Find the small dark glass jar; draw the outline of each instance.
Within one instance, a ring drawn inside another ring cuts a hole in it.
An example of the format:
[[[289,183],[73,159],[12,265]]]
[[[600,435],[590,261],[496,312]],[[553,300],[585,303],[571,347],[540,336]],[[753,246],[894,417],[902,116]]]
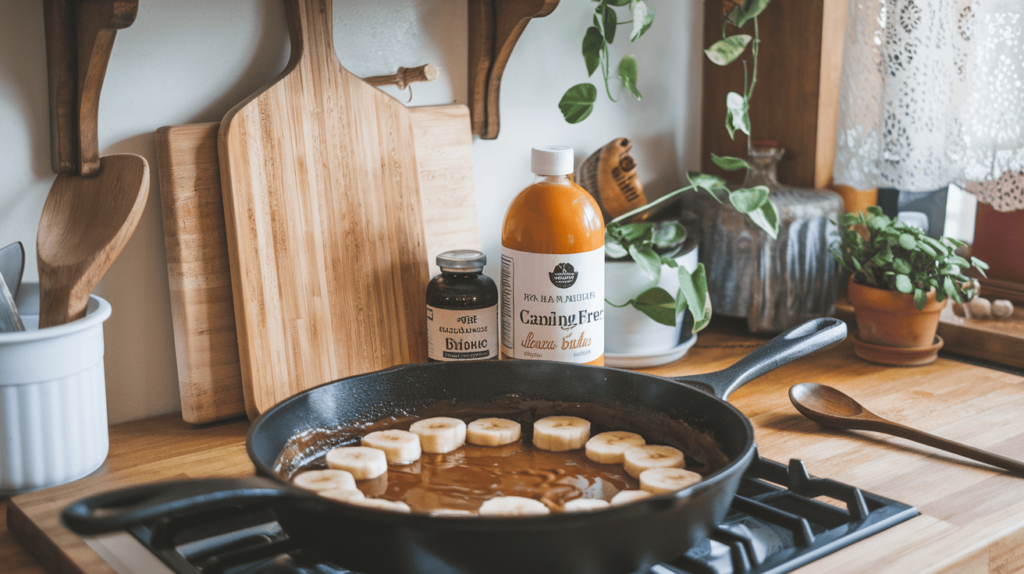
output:
[[[431,280],[426,291],[428,358],[429,362],[496,359],[499,353],[498,338],[498,291],[494,281],[482,273],[486,260],[486,255],[474,250],[456,250],[440,254],[436,260],[443,273]]]

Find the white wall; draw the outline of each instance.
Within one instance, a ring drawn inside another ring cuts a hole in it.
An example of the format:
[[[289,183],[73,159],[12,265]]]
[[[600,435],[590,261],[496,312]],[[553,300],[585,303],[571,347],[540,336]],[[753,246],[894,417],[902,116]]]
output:
[[[117,36],[101,98],[99,114],[99,141],[102,154],[131,152],[147,157],[152,175],[149,202],[134,236],[95,291],[111,302],[115,313],[105,326],[108,409],[112,424],[180,409],[177,384],[153,132],[164,125],[219,121],[228,109],[280,73],[288,57],[287,31],[282,0],[141,0],[137,21]],[[625,97],[615,105],[602,93],[592,117],[573,127],[564,122],[556,105],[566,88],[587,79],[579,47],[594,4],[588,0],[563,0],[553,14],[528,25],[507,66],[501,91],[501,132],[498,140],[474,142],[479,219],[484,251],[495,261],[500,249],[499,226],[511,197],[531,181],[528,150],[535,144],[556,143],[574,146],[578,162],[607,142],[619,136],[630,136],[649,196],[659,196],[681,184],[683,170],[698,167],[702,1],[647,0],[658,13],[652,29],[630,50],[639,57],[642,103]],[[36,281],[35,232],[53,176],[50,166],[47,82],[42,1],[0,0],[0,247],[20,239],[29,251],[25,280]],[[397,67],[432,63],[442,71],[439,79],[431,84],[415,84],[413,106],[467,101],[467,10],[465,0],[334,0],[335,42],[342,64],[359,76],[393,73]],[[613,53],[616,59],[627,51],[621,45]],[[388,89],[404,102],[409,95]],[[492,264],[486,273],[498,276]],[[628,25],[619,29],[624,39]]]

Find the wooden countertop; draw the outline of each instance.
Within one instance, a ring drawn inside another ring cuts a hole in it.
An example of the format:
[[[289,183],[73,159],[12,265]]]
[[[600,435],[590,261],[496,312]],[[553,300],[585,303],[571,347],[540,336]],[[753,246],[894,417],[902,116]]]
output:
[[[791,385],[812,380],[840,388],[880,415],[949,438],[1015,458],[1024,459],[1024,378],[941,358],[933,365],[908,369],[879,366],[857,359],[849,342],[782,367],[737,391],[730,400],[753,421],[761,455],[783,462],[795,457],[803,460],[813,475],[835,479],[919,507],[922,515],[797,570],[800,574],[872,573],[1007,573],[1024,571],[1024,479],[902,439],[872,433],[825,430],[797,413],[786,396]],[[254,472],[243,447],[247,421],[239,420],[197,427],[186,424],[175,414],[111,427],[109,458],[101,469],[87,478],[70,484],[0,500],[0,512],[7,506],[7,523],[0,523],[0,569],[11,574],[35,574],[61,572],[114,573],[76,535],[60,526],[57,516],[61,506],[76,498],[118,486],[163,479],[216,475],[243,476]],[[662,375],[682,375],[722,369],[767,340],[746,334],[737,322],[717,320],[681,361],[648,371]],[[28,541],[37,559],[9,531]]]

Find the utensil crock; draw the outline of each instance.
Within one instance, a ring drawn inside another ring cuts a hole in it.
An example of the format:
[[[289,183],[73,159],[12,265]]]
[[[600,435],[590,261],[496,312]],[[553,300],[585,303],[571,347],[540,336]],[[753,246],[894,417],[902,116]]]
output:
[[[39,285],[25,283],[22,287],[18,302],[27,331],[0,333],[0,496],[57,485],[83,477],[99,467],[108,454],[108,436],[104,365],[103,322],[111,315],[111,305],[101,297],[90,295],[85,318],[54,327],[38,330]]]

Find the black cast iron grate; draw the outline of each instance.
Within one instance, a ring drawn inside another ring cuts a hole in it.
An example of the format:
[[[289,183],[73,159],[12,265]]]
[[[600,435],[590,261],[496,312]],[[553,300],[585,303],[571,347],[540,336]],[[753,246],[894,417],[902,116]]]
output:
[[[744,477],[726,520],[708,539],[673,561],[655,566],[645,574],[784,574],[920,514],[916,508],[831,480],[810,477],[801,461],[792,459],[788,467],[756,455]],[[347,570],[319,560],[315,555],[295,546],[277,524],[270,509],[235,508],[211,513],[165,519],[157,524],[131,529],[132,534],[179,574],[354,574]],[[836,504],[823,503],[819,497],[831,498]]]

